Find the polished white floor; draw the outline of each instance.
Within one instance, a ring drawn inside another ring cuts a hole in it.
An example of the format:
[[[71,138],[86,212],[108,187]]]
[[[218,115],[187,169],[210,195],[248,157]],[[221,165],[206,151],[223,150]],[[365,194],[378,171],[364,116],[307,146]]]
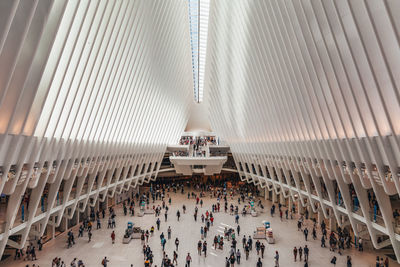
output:
[[[51,260],[55,257],[61,257],[68,266],[73,258],[83,259],[85,266],[101,266],[101,260],[105,255],[110,261],[108,266],[116,267],[123,266],[144,266],[141,240],[132,240],[130,244],[122,244],[122,237],[128,221],[132,221],[143,229],[149,229],[152,225],[156,226],[156,219],[153,214],[142,217],[124,216],[120,206],[116,208],[117,215],[116,242],[112,245],[110,235],[112,230],[106,228],[107,224],[104,219],[102,223],[103,228],[93,231],[92,242],[88,243],[87,233],[81,238],[76,238],[76,245],[69,249],[66,248],[66,235],[64,234],[45,244],[43,251],[38,252],[38,260],[33,262],[9,259],[0,263],[1,267],[25,267],[28,263],[30,267],[34,263],[38,266],[51,266]],[[172,229],[172,238],[166,243],[166,253],[172,256],[175,246],[173,241],[177,236],[180,240],[178,266],[184,266],[185,256],[190,251],[193,261],[191,266],[212,266],[225,267],[224,262],[231,245],[224,246],[224,251],[212,249],[211,245],[214,235],[222,233],[225,225],[236,226],[233,216],[223,212],[215,213],[215,221],[207,237],[208,249],[207,257],[197,255],[197,243],[200,238],[200,228],[202,224],[200,218],[195,223],[193,216],[195,204],[194,200],[188,200],[186,195],[171,193],[172,203],[169,212],[168,222],[164,222],[164,211],[160,217],[162,223],[160,231],[156,231],[154,237],[150,238],[149,244],[155,256],[154,264],[160,267],[162,253],[159,236],[162,231],[167,237],[167,229],[170,225]],[[268,213],[263,213],[256,217],[240,217],[241,232],[238,244],[241,244],[241,238],[243,234],[252,235],[256,227],[261,225],[264,220],[270,221],[275,234],[276,243],[271,245],[264,242],[266,248],[263,266],[274,266],[273,257],[276,250],[280,252],[280,266],[303,266],[305,263],[293,262],[292,250],[294,246],[303,246],[307,244],[310,249],[309,266],[334,266],[329,263],[334,254],[326,248],[320,248],[320,240],[305,242],[302,233],[297,231],[296,220],[285,220],[281,222],[278,215],[271,219]],[[336,254],[338,259],[337,266],[345,266],[346,255],[351,255],[353,262],[353,266],[375,266],[375,258],[379,251],[365,251],[361,253],[355,249],[345,250],[343,256]],[[243,253],[241,266],[255,266],[258,258],[253,248],[248,261],[244,260]],[[204,201],[203,209],[199,207],[199,215],[210,209],[212,203],[216,203],[216,199],[211,199],[207,197]],[[178,208],[182,211],[183,203],[187,208],[187,212],[181,216],[180,222],[177,221],[176,212]],[[392,260],[389,266],[400,266]],[[266,210],[269,210],[270,202],[266,201]],[[75,237],[77,237],[77,228],[74,228]]]

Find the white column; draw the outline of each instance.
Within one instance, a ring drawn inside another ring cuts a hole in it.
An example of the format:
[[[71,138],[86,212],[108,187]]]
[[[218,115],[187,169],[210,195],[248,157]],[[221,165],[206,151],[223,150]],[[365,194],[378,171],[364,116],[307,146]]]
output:
[[[272,192],[272,202],[275,203],[277,202],[277,195],[275,191],[273,189]]]
[[[286,203],[285,198],[283,192],[281,192],[279,198],[280,196],[280,204],[282,204],[284,206]]]
[[[297,209],[298,207],[297,211],[298,215],[301,215],[301,211],[302,207],[300,199],[299,200],[297,202]],[[298,197],[300,198],[300,196]]]

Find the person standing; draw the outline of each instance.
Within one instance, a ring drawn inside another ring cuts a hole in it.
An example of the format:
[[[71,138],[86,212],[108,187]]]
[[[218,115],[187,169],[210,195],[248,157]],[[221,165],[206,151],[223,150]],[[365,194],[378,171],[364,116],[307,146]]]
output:
[[[386,257],[384,262],[384,266],[387,267],[389,267],[389,262],[388,257]]]
[[[171,227],[169,226],[167,231],[168,235],[168,239],[171,239]]]
[[[295,263],[297,260],[297,249],[295,246],[293,250],[294,259]]]
[[[240,225],[238,225],[237,228],[237,234],[239,238],[240,232]]]
[[[177,237],[175,240],[176,251],[178,251],[179,244],[179,240]]]

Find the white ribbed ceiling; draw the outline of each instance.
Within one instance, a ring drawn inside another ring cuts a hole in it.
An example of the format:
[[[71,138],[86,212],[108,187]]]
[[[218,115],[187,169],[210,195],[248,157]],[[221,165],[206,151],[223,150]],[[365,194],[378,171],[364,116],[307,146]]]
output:
[[[186,1],[108,1],[104,0],[64,1],[2,1],[0,10],[2,21],[0,32],[1,49],[0,60],[0,133],[63,139],[136,143],[167,143],[176,141],[186,125],[192,93],[189,89],[192,85],[191,67],[188,24],[188,7]]]
[[[297,1],[285,0],[283,1],[212,1],[210,14],[209,39],[207,63],[208,71],[207,88],[209,92],[210,103],[214,130],[224,135],[230,143],[243,142],[274,142],[349,138],[400,135],[400,58],[399,39],[400,21],[398,17],[400,10],[400,1],[315,1],[307,0]]]

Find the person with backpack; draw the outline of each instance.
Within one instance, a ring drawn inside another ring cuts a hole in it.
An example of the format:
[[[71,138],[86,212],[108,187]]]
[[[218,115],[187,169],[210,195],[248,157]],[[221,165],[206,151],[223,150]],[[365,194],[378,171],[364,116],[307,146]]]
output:
[[[103,267],[107,267],[107,263],[110,261],[106,258],[108,257],[104,257],[101,263]]]

